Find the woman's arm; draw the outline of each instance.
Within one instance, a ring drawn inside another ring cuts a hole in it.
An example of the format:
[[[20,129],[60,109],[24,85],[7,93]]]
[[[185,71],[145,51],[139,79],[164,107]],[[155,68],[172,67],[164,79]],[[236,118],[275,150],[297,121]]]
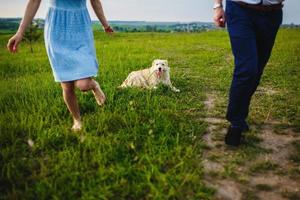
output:
[[[96,15],[103,26],[105,30],[105,32],[110,33],[114,32],[113,31],[111,27],[110,27],[104,14],[103,8],[100,0],[90,0],[91,2],[91,4]]]
[[[26,28],[32,21],[40,5],[41,0],[30,0],[28,1],[26,9],[25,14],[20,24],[19,28],[17,32],[8,42],[7,47],[9,51],[15,53],[17,50],[19,43],[22,41],[23,35],[25,32]]]

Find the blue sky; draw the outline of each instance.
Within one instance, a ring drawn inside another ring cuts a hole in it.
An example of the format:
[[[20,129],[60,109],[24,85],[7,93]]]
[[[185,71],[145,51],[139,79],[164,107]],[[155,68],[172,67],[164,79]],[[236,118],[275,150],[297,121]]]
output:
[[[212,8],[213,0],[102,0],[102,1],[108,20],[124,20],[147,21],[178,21],[182,22],[199,21],[203,21],[208,22],[212,21]],[[23,16],[27,0],[0,0],[0,17],[19,17]],[[286,0],[284,11],[284,23],[295,23],[300,24],[300,14],[299,10],[300,6],[300,0]],[[42,4],[37,16],[43,18],[44,18],[47,10],[47,4],[49,0],[42,0]],[[95,19],[95,15],[92,11],[91,14],[92,18]]]

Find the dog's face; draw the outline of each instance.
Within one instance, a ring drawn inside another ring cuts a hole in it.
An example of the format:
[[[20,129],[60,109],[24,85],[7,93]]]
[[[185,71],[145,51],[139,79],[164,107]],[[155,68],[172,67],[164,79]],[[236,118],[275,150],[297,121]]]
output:
[[[157,77],[161,78],[162,77],[167,73],[169,73],[170,67],[169,69],[168,62],[167,60],[158,60],[158,59],[153,61],[152,66],[150,70],[151,70],[151,73],[155,73]]]

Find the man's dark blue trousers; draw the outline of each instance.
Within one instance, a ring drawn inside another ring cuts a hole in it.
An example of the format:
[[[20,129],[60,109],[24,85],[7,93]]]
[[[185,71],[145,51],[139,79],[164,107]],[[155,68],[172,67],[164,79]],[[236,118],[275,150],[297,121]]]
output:
[[[251,99],[258,86],[265,67],[270,57],[277,33],[282,21],[282,9],[273,11],[258,11],[251,8],[247,8],[235,2],[227,0],[226,7],[226,17],[228,30],[230,38],[233,55],[234,55],[235,63],[233,78],[231,85],[229,99],[229,103],[226,117],[233,127],[247,128],[246,118],[248,116]]]

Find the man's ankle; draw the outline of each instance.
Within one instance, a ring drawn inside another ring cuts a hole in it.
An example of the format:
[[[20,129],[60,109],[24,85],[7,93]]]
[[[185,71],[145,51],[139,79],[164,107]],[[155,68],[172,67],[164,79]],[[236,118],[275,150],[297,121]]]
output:
[[[231,122],[231,127],[235,128],[239,128],[243,131],[241,132],[248,132],[250,129],[248,123],[245,121],[240,121],[238,122]]]

